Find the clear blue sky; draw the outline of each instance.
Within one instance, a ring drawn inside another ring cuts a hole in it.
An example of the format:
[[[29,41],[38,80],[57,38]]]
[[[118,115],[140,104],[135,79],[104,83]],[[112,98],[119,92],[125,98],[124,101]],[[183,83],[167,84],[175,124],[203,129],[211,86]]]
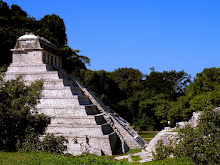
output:
[[[31,16],[39,20],[45,15],[50,14],[55,14],[64,19],[68,41],[68,45],[74,49],[80,49],[82,55],[88,56],[91,60],[91,66],[87,67],[92,70],[98,70],[103,69],[107,71],[112,71],[120,67],[131,67],[139,70],[145,74],[150,73],[149,67],[154,67],[158,71],[167,71],[174,70],[179,71],[183,70],[194,77],[197,73],[201,72],[204,68],[219,67],[220,59],[220,0],[61,0],[4,0],[10,7],[12,3],[18,5]]]

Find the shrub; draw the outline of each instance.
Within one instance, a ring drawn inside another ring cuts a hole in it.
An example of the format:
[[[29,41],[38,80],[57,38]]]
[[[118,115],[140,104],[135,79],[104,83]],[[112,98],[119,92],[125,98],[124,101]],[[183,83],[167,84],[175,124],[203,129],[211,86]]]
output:
[[[172,147],[164,145],[161,140],[159,143],[159,145],[156,149],[156,153],[153,152],[154,161],[155,160],[161,160],[167,158],[171,155],[172,151]]]
[[[64,136],[55,137],[54,134],[47,134],[41,143],[39,147],[40,150],[45,151],[52,153],[63,154],[67,149],[67,145],[64,144],[68,143],[68,140],[63,137]]]
[[[162,146],[162,144],[157,148],[156,159],[162,159],[168,155],[168,154],[174,154],[174,156],[181,157],[188,157],[192,159],[196,164],[220,164],[220,134],[219,130],[220,124],[220,114],[218,110],[212,110],[212,108],[211,107],[207,107],[203,112],[201,116],[200,121],[198,127],[198,129],[194,129],[190,126],[189,125],[179,131],[177,139],[178,143],[176,143],[175,147],[173,147],[170,153],[167,150],[166,146]]]
[[[16,150],[25,151],[40,151],[38,150],[48,151],[54,153],[62,154],[67,148],[64,143],[69,142],[63,137],[56,137],[52,134],[47,134],[42,143],[39,139],[39,136],[44,133],[47,126],[50,122],[50,117],[43,114],[38,114],[35,108],[35,106],[38,102],[41,92],[43,88],[43,81],[37,81],[29,86],[25,85],[22,77],[18,77],[17,79],[5,82],[1,76],[0,79],[0,138],[0,150],[9,151],[18,151]]]
[[[31,113],[31,109],[33,109],[38,102],[43,86],[43,81],[38,81],[28,86],[25,85],[21,77],[18,77],[17,79],[9,81],[4,81],[2,77],[0,80],[0,137],[0,150],[15,151],[22,147],[22,145],[26,138],[28,134],[35,133],[36,135],[44,133],[45,129],[50,122],[50,118],[42,114],[35,114]]]

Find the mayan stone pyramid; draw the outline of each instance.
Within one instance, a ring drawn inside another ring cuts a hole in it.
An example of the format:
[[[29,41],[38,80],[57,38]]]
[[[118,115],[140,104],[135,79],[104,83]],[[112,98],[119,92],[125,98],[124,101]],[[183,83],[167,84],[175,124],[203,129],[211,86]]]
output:
[[[36,106],[39,113],[43,113],[51,117],[52,117],[51,123],[47,128],[46,133],[53,133],[57,136],[64,136],[69,140],[67,152],[74,155],[79,155],[86,152],[101,155],[109,155],[123,153],[129,150],[129,148],[141,148],[145,147],[146,143],[130,126],[127,122],[115,113],[110,108],[106,106],[87,89],[81,84],[79,79],[67,74],[62,68],[62,57],[59,56],[57,52],[57,47],[44,38],[26,33],[26,34],[18,38],[15,47],[11,50],[13,53],[13,59],[5,75],[5,79],[8,80],[14,79],[21,74],[26,84],[30,84],[30,83],[40,79],[44,81],[44,88],[39,102]]]

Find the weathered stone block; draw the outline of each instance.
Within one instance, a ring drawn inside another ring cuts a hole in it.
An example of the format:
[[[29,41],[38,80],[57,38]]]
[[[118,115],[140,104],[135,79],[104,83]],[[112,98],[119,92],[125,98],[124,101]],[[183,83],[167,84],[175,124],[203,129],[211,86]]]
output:
[[[51,120],[51,126],[67,126],[78,127],[76,128],[80,127],[84,127],[88,125],[92,126],[92,125],[96,126],[97,124],[94,119],[94,116],[84,116],[68,117],[64,117],[60,116],[55,118]]]
[[[103,133],[100,125],[95,125],[97,126],[92,125],[92,126],[83,127],[79,126],[80,127],[74,127],[70,126],[66,127],[62,126],[63,127],[57,126],[48,126],[47,131],[48,133],[52,133],[62,135],[68,135],[83,136],[88,135],[86,136],[98,137],[104,135]]]

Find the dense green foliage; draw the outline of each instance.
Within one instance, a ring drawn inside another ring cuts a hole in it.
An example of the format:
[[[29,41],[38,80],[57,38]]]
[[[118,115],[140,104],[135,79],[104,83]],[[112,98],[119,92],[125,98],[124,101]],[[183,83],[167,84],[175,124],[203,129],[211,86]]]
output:
[[[173,127],[176,122],[189,120],[191,117],[193,112],[198,111],[202,111],[211,106],[214,107],[218,107],[220,102],[220,83],[219,78],[220,72],[220,68],[207,68],[197,75],[192,82],[189,75],[183,71],[177,72],[173,70],[169,71],[158,72],[153,69],[149,75],[143,75],[139,70],[131,68],[119,68],[112,72],[107,72],[103,70],[97,71],[85,70],[81,70],[80,76],[82,81],[86,86],[97,94],[108,105],[121,116],[130,122],[134,126],[136,130],[151,130],[160,129],[167,125],[167,121],[170,120]]]
[[[144,130],[148,130],[159,129],[166,126],[167,120],[170,120],[172,114],[166,113],[171,106],[180,96],[184,95],[185,90],[187,86],[190,81],[190,76],[183,71],[177,72],[172,70],[172,71],[157,72],[153,70],[149,75],[143,75],[138,69],[128,68],[119,68],[112,72],[107,72],[103,70],[99,71],[81,70],[81,74],[80,76],[83,83],[90,89],[97,93],[98,96],[102,98],[105,103],[127,120],[132,123],[133,123],[136,129]]]
[[[211,110],[205,110],[203,116],[202,114],[201,120],[198,127],[198,131],[194,131],[193,128],[187,127],[180,132],[179,135],[179,139],[182,139],[181,140],[174,150],[174,155],[178,156],[179,157],[183,157],[187,156],[192,158],[196,164],[219,164],[220,162],[220,134],[219,130],[220,126],[220,112],[218,112]]]
[[[46,127],[50,122],[50,118],[42,114],[32,114],[30,110],[34,108],[40,95],[43,83],[40,81],[33,83],[29,86],[25,86],[20,76],[15,80],[4,82],[1,77],[0,86],[0,142],[0,150],[15,151],[22,147],[23,142],[27,139],[29,135],[33,133],[37,135],[44,133]]]
[[[63,61],[63,67],[67,72],[76,76],[79,76],[80,70],[82,69],[86,70],[86,64],[90,64],[90,59],[88,57],[77,54],[81,51],[77,50],[74,50],[68,46],[62,46],[59,50],[59,56],[60,54],[63,58],[62,63]]]
[[[170,119],[173,124],[177,121],[185,121],[189,119],[192,115],[192,112],[201,111],[205,110],[208,107],[219,107],[220,103],[220,68],[216,68],[215,67],[211,68],[205,68],[202,72],[197,74],[193,81],[186,89],[184,96],[178,98],[178,100],[172,104],[171,108],[170,108],[168,113],[171,113],[172,117],[171,119]]]
[[[40,143],[38,151],[39,150],[49,152],[51,153],[62,154],[67,150],[67,146],[66,143],[68,143],[68,140],[64,139],[66,138],[62,136],[56,137],[53,135],[55,134],[47,134],[41,143]]]
[[[219,132],[220,124],[220,111],[211,109],[211,107],[207,107],[203,112],[201,116],[200,121],[198,127],[198,129],[194,129],[190,126],[189,125],[179,131],[176,141],[171,142],[169,146],[164,146],[162,143],[156,150],[156,152],[155,159],[160,160],[158,159],[163,159],[167,157],[172,154],[175,156],[180,157],[189,157],[197,164],[205,164],[203,165],[212,164],[219,164],[220,162],[220,130]]]
[[[42,151],[52,153],[60,154],[64,154],[64,150],[65,152],[67,150],[67,146],[68,140],[64,138],[66,137],[60,136],[57,137],[53,135],[55,134],[51,134],[47,133],[45,137],[44,137],[42,141],[40,139],[38,134],[34,132],[29,132],[26,134],[26,138],[22,144],[22,148],[19,149],[19,152],[40,152]]]

